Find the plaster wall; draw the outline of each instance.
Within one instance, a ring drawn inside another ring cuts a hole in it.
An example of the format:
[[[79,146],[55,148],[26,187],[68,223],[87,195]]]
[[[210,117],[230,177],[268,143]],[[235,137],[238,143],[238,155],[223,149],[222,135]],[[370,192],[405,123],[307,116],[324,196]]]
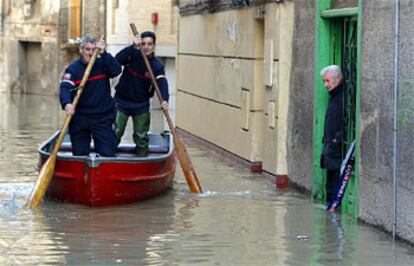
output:
[[[285,3],[283,4],[267,4],[265,8],[265,27],[264,76],[264,81],[266,86],[262,89],[265,91],[264,116],[265,121],[263,141],[267,144],[263,146],[263,170],[276,175],[288,175],[287,146],[288,111],[289,103],[292,52],[292,40],[294,16],[294,3]]]
[[[264,90],[263,77],[264,27],[263,20],[256,18],[256,8],[248,9],[234,10],[204,15],[198,15],[181,17],[179,32],[177,98],[176,120],[178,126],[241,157],[253,162],[262,161],[263,137],[263,104]]]
[[[263,21],[256,19],[256,8],[247,9],[234,10],[204,15],[198,15],[181,17],[180,21],[179,36],[180,45],[179,50],[179,54],[194,54],[207,56],[238,57],[249,59],[263,58]]]

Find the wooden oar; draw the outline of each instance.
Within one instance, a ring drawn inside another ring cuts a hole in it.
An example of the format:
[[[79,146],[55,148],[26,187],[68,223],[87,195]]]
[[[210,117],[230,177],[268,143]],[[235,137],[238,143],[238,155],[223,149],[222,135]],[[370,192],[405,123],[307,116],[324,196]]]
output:
[[[196,193],[202,193],[202,189],[197,177],[197,175],[184,145],[177,135],[176,131],[169,114],[168,110],[162,109],[168,123],[169,127],[173,137],[176,153],[188,185],[191,192]],[[164,102],[158,85],[147,57],[141,48],[140,50],[143,59],[150,76],[160,103],[161,104]],[[134,23],[130,23],[130,26],[134,35],[134,36],[138,36],[138,32]]]
[[[71,120],[72,116],[71,114],[67,114],[62,127],[59,135],[50,156],[43,165],[39,173],[39,176],[28,200],[26,206],[32,209],[36,209],[40,204],[43,198],[53,176],[57,157],[57,153],[60,147],[68,127]],[[89,62],[77,91],[77,93],[72,104],[75,110],[77,105],[96,59],[100,49],[95,49]],[[104,35],[101,35],[100,41],[104,39]]]

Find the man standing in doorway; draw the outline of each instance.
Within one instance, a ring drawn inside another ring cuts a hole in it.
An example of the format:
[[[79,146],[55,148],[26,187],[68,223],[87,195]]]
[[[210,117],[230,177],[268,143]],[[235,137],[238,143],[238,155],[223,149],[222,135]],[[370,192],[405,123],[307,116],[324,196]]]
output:
[[[163,98],[162,107],[164,110],[168,110],[168,101],[169,97],[167,80],[165,76],[164,66],[154,54],[156,42],[156,36],[154,32],[146,31],[134,37],[134,44],[126,47],[117,54],[116,58],[122,66],[124,66],[123,72],[119,82],[116,87],[115,99],[117,106],[117,112],[115,125],[117,138],[119,143],[124,133],[128,119],[131,115],[133,122],[133,139],[136,145],[136,155],[140,157],[145,157],[148,153],[149,138],[148,133],[150,125],[150,99],[154,94],[154,89],[151,78],[146,66],[140,50],[141,49],[147,57],[153,72]]]
[[[79,49],[81,57],[69,65],[65,71],[60,84],[60,103],[65,112],[73,115],[69,128],[70,137],[72,145],[72,153],[76,156],[87,156],[90,152],[91,139],[93,138],[96,153],[101,156],[110,157],[115,156],[116,144],[116,136],[112,126],[115,119],[115,107],[113,99],[111,96],[110,79],[120,74],[122,70],[121,66],[113,56],[105,51],[105,42],[101,41],[96,41],[95,37],[86,36],[82,38]],[[100,53],[93,66],[88,80],[85,85],[77,106],[75,111],[72,103],[85,71],[95,49],[100,49]]]
[[[325,118],[323,144],[323,150],[321,156],[321,168],[327,169],[326,191],[327,197],[327,202],[330,202],[334,195],[336,187],[340,178],[340,167],[342,162],[343,152],[344,116],[344,100],[343,77],[342,72],[340,67],[336,65],[331,65],[322,69],[320,73],[323,79],[324,85],[330,95]]]

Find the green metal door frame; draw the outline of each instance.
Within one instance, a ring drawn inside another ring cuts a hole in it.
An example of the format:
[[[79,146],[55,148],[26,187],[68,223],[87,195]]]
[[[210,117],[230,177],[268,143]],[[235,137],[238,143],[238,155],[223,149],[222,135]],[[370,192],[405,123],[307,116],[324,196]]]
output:
[[[359,147],[358,149],[359,137],[360,89],[360,59],[361,49],[360,45],[361,37],[361,26],[362,0],[358,0],[358,7],[354,8],[330,9],[332,0],[318,0],[316,10],[316,43],[315,66],[315,81],[314,104],[313,139],[313,159],[312,163],[313,169],[313,185],[312,194],[315,199],[323,201],[326,199],[325,185],[326,179],[326,171],[320,168],[320,156],[322,149],[322,141],[324,126],[324,120],[328,99],[328,94],[325,89],[319,73],[322,68],[328,65],[342,63],[341,53],[335,45],[335,38],[341,38],[339,34],[335,34],[335,30],[337,21],[336,18],[353,16],[357,17],[357,61],[356,66],[357,70],[356,81],[356,116],[355,121],[356,149],[355,178],[350,180],[346,194],[345,194],[342,206],[342,211],[356,217],[358,216],[359,166]]]

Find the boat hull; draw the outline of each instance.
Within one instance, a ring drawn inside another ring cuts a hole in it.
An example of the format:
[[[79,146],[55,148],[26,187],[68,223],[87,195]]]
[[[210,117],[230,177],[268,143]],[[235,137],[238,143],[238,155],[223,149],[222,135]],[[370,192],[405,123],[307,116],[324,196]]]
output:
[[[172,186],[176,165],[176,161],[175,154],[172,149],[172,145],[169,145],[169,149],[166,153],[158,154],[155,153],[145,158],[134,157],[133,154],[126,152],[121,153],[116,157],[103,157],[85,156],[79,157],[68,155],[68,151],[59,152],[56,163],[54,177],[53,177],[46,193],[46,197],[62,201],[91,206],[103,206],[129,203],[150,198],[161,193]],[[49,154],[40,152],[41,164],[47,160]],[[172,143],[171,138],[168,142]]]

